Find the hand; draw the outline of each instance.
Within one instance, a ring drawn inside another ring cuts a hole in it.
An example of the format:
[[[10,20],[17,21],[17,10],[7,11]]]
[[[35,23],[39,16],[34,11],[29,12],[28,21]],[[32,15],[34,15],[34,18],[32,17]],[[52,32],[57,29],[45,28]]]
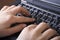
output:
[[[49,28],[48,24],[47,24],[43,22],[38,25],[29,25],[29,26],[24,28],[20,35],[18,36],[17,40],[49,40],[49,38],[50,38],[57,34],[58,33],[54,30],[50,28]],[[59,39],[60,37],[59,38],[57,37],[56,39]],[[54,40],[54,38],[52,39],[50,40]]]
[[[51,39],[52,40],[60,40],[60,36],[57,36]]]
[[[11,6],[4,6],[0,11],[0,37],[3,37],[8,36],[20,31],[21,30],[27,25],[25,24],[20,24],[14,27],[10,27],[11,25],[12,24],[17,22],[18,23],[28,22],[32,22],[36,19],[26,17],[20,16],[14,16],[18,13],[22,13],[27,16],[29,16],[29,12],[25,9],[22,7],[13,5]]]

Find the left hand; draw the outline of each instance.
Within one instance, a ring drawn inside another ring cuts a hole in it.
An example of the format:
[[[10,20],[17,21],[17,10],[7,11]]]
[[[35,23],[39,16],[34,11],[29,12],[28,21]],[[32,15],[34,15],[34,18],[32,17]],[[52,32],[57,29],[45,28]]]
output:
[[[17,13],[22,13],[27,16],[29,16],[29,12],[24,8],[19,6],[11,5],[13,6],[4,6],[0,11],[0,37],[3,37],[11,35],[22,30],[22,29],[27,25],[23,23],[26,22],[33,22],[35,20],[32,18],[20,16],[16,16]],[[17,22],[18,23],[22,23],[24,24],[20,24],[14,27],[10,27],[11,25],[12,24]]]

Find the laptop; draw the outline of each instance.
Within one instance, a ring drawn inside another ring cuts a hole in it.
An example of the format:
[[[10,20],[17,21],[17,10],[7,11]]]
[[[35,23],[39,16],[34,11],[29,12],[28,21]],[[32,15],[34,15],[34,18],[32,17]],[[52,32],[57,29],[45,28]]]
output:
[[[39,24],[41,22],[45,22],[49,24],[51,27],[51,28],[55,29],[59,34],[60,32],[60,0],[56,1],[58,0],[21,0],[21,1],[20,5],[25,8],[29,11],[33,19],[34,17],[36,20],[36,22],[34,23]]]

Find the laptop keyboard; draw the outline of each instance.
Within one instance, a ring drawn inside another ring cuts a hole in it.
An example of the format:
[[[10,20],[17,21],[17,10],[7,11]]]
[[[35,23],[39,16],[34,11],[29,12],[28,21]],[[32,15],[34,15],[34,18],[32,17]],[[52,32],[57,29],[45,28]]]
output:
[[[36,22],[34,23],[39,24],[41,22],[46,22],[47,23],[53,28],[59,32],[60,30],[60,15],[56,14],[57,13],[50,12],[46,10],[36,7],[30,4],[26,4],[22,3],[21,6],[27,9],[30,13],[33,19],[34,17],[36,20]]]

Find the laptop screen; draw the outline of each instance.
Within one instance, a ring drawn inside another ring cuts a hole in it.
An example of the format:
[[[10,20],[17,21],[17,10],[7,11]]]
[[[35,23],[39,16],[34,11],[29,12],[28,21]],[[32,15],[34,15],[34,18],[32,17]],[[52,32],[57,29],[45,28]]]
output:
[[[50,3],[57,5],[59,5],[60,7],[60,0],[39,0],[42,1]]]

